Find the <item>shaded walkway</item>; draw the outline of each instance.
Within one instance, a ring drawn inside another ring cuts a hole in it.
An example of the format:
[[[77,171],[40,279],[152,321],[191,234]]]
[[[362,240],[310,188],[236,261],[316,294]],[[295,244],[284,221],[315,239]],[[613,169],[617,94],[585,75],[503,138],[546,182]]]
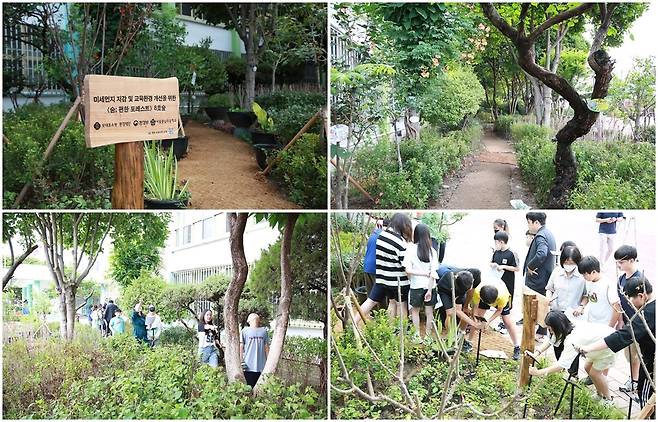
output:
[[[194,121],[190,121],[184,130],[189,137],[189,148],[187,157],[179,161],[179,178],[188,180],[192,198],[191,208],[202,209],[290,209],[299,207],[287,199],[284,193],[270,180],[259,180],[255,176],[259,169],[254,154],[250,145],[226,133],[213,129]]]
[[[510,142],[497,136],[492,131],[487,131],[482,140],[483,149],[477,153],[471,163],[467,164],[451,183],[444,187],[442,206],[449,209],[511,209],[510,200],[520,199],[530,206],[535,206],[530,193],[522,184],[514,150]]]

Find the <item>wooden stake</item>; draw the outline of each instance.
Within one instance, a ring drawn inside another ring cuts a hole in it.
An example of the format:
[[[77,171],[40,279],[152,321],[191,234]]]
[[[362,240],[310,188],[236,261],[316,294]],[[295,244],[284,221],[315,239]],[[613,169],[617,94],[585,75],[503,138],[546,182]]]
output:
[[[316,120],[324,115],[324,108],[311,117],[311,118],[293,138],[281,151],[285,151],[292,147],[297,140],[304,134],[315,124]],[[274,159],[269,164],[263,171],[258,174],[265,176],[269,174],[271,170],[275,163],[279,160],[279,155]]]
[[[339,167],[334,158],[331,158],[331,163],[342,173],[348,176],[348,179],[352,184],[355,187],[368,199],[374,203],[376,203],[375,199],[355,180],[349,175],[340,167]]]
[[[55,148],[56,144],[72,116],[77,111],[81,101],[81,97],[77,97],[56,132],[51,139],[44,153],[41,161],[39,167],[43,166]],[[17,208],[24,199],[32,184],[32,180],[26,183],[13,204],[13,208]]]
[[[523,293],[523,327],[521,347],[522,362],[521,363],[521,369],[519,381],[519,387],[523,388],[529,384],[529,368],[532,362],[531,358],[525,356],[525,351],[535,352],[535,330],[537,315],[538,300],[536,299],[535,295]]]
[[[143,141],[136,142],[120,143],[115,145],[114,182],[112,194],[112,207],[115,209],[144,209],[144,158]]]

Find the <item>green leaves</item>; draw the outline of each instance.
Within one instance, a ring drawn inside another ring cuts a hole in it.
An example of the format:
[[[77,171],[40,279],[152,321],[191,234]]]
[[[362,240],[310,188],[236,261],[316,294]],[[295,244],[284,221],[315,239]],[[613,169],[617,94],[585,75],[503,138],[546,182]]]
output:
[[[189,197],[189,192],[187,191],[188,181],[181,187],[178,180],[177,162],[173,152],[173,147],[168,149],[167,153],[160,152],[156,142],[145,143],[144,182],[145,192],[149,198],[161,200],[182,200]]]

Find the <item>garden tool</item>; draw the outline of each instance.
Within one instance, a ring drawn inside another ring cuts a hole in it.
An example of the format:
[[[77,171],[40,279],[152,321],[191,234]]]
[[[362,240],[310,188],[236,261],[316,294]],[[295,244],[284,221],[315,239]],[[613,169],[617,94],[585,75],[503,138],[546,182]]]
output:
[[[478,333],[478,340],[476,356],[476,369],[479,363],[480,351],[481,342],[482,330],[482,329],[480,329]],[[481,322],[486,322],[486,318],[479,316],[475,316],[475,319]]]
[[[574,393],[575,387],[581,388],[577,384],[578,380],[577,379],[579,364],[580,354],[578,354],[573,361],[571,366],[568,371],[569,375],[565,380],[565,384],[558,402],[554,412],[554,417],[555,417],[559,409],[565,394],[568,387],[571,386],[570,397],[569,419],[573,419],[573,409]]]
[[[531,366],[534,367],[537,362],[537,361],[533,355],[531,354],[529,350],[525,350],[525,356],[533,360]],[[523,415],[523,419],[526,419],[528,404],[528,398],[526,398],[524,406]],[[528,383],[527,387],[530,388],[532,381],[532,376],[529,376]]]

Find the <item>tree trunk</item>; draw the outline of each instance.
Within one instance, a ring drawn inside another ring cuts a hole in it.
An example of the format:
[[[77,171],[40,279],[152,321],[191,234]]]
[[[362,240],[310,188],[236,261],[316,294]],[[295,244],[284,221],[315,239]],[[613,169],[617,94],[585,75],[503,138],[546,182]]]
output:
[[[412,139],[418,139],[420,136],[420,117],[418,111],[414,108],[408,108],[405,113],[405,118],[404,122],[406,131],[407,138]],[[413,122],[411,118],[418,119],[417,121]]]
[[[61,290],[57,293],[59,293],[59,300],[60,322],[60,328],[59,326],[60,337],[63,341],[67,339],[67,309],[65,291]]]
[[[245,77],[246,101],[244,108],[250,111],[255,98],[255,85],[257,60],[256,53],[252,50],[248,50],[247,52]]]
[[[72,286],[65,286],[64,289],[65,302],[66,312],[66,340],[71,341],[74,337],[74,331],[76,310],[75,301],[75,291]]]
[[[229,383],[240,382],[246,383],[241,365],[240,352],[240,334],[238,316],[238,310],[240,298],[247,278],[248,268],[244,250],[244,232],[248,216],[246,213],[228,213],[230,228],[229,241],[233,267],[233,277],[225,293],[224,300],[224,319],[226,334],[225,360],[226,372]]]
[[[273,336],[265,366],[255,388],[254,393],[257,395],[262,392],[262,386],[266,383],[268,378],[275,373],[282,354],[290,315],[290,308],[292,300],[292,278],[290,258],[292,239],[295,226],[298,216],[298,214],[291,213],[287,215],[287,220],[284,230],[281,245],[280,263],[281,267],[281,281],[280,298],[275,326]]]
[[[276,88],[276,70],[278,66],[278,63],[276,63],[272,65],[271,78],[271,91],[274,92],[275,92]]]

